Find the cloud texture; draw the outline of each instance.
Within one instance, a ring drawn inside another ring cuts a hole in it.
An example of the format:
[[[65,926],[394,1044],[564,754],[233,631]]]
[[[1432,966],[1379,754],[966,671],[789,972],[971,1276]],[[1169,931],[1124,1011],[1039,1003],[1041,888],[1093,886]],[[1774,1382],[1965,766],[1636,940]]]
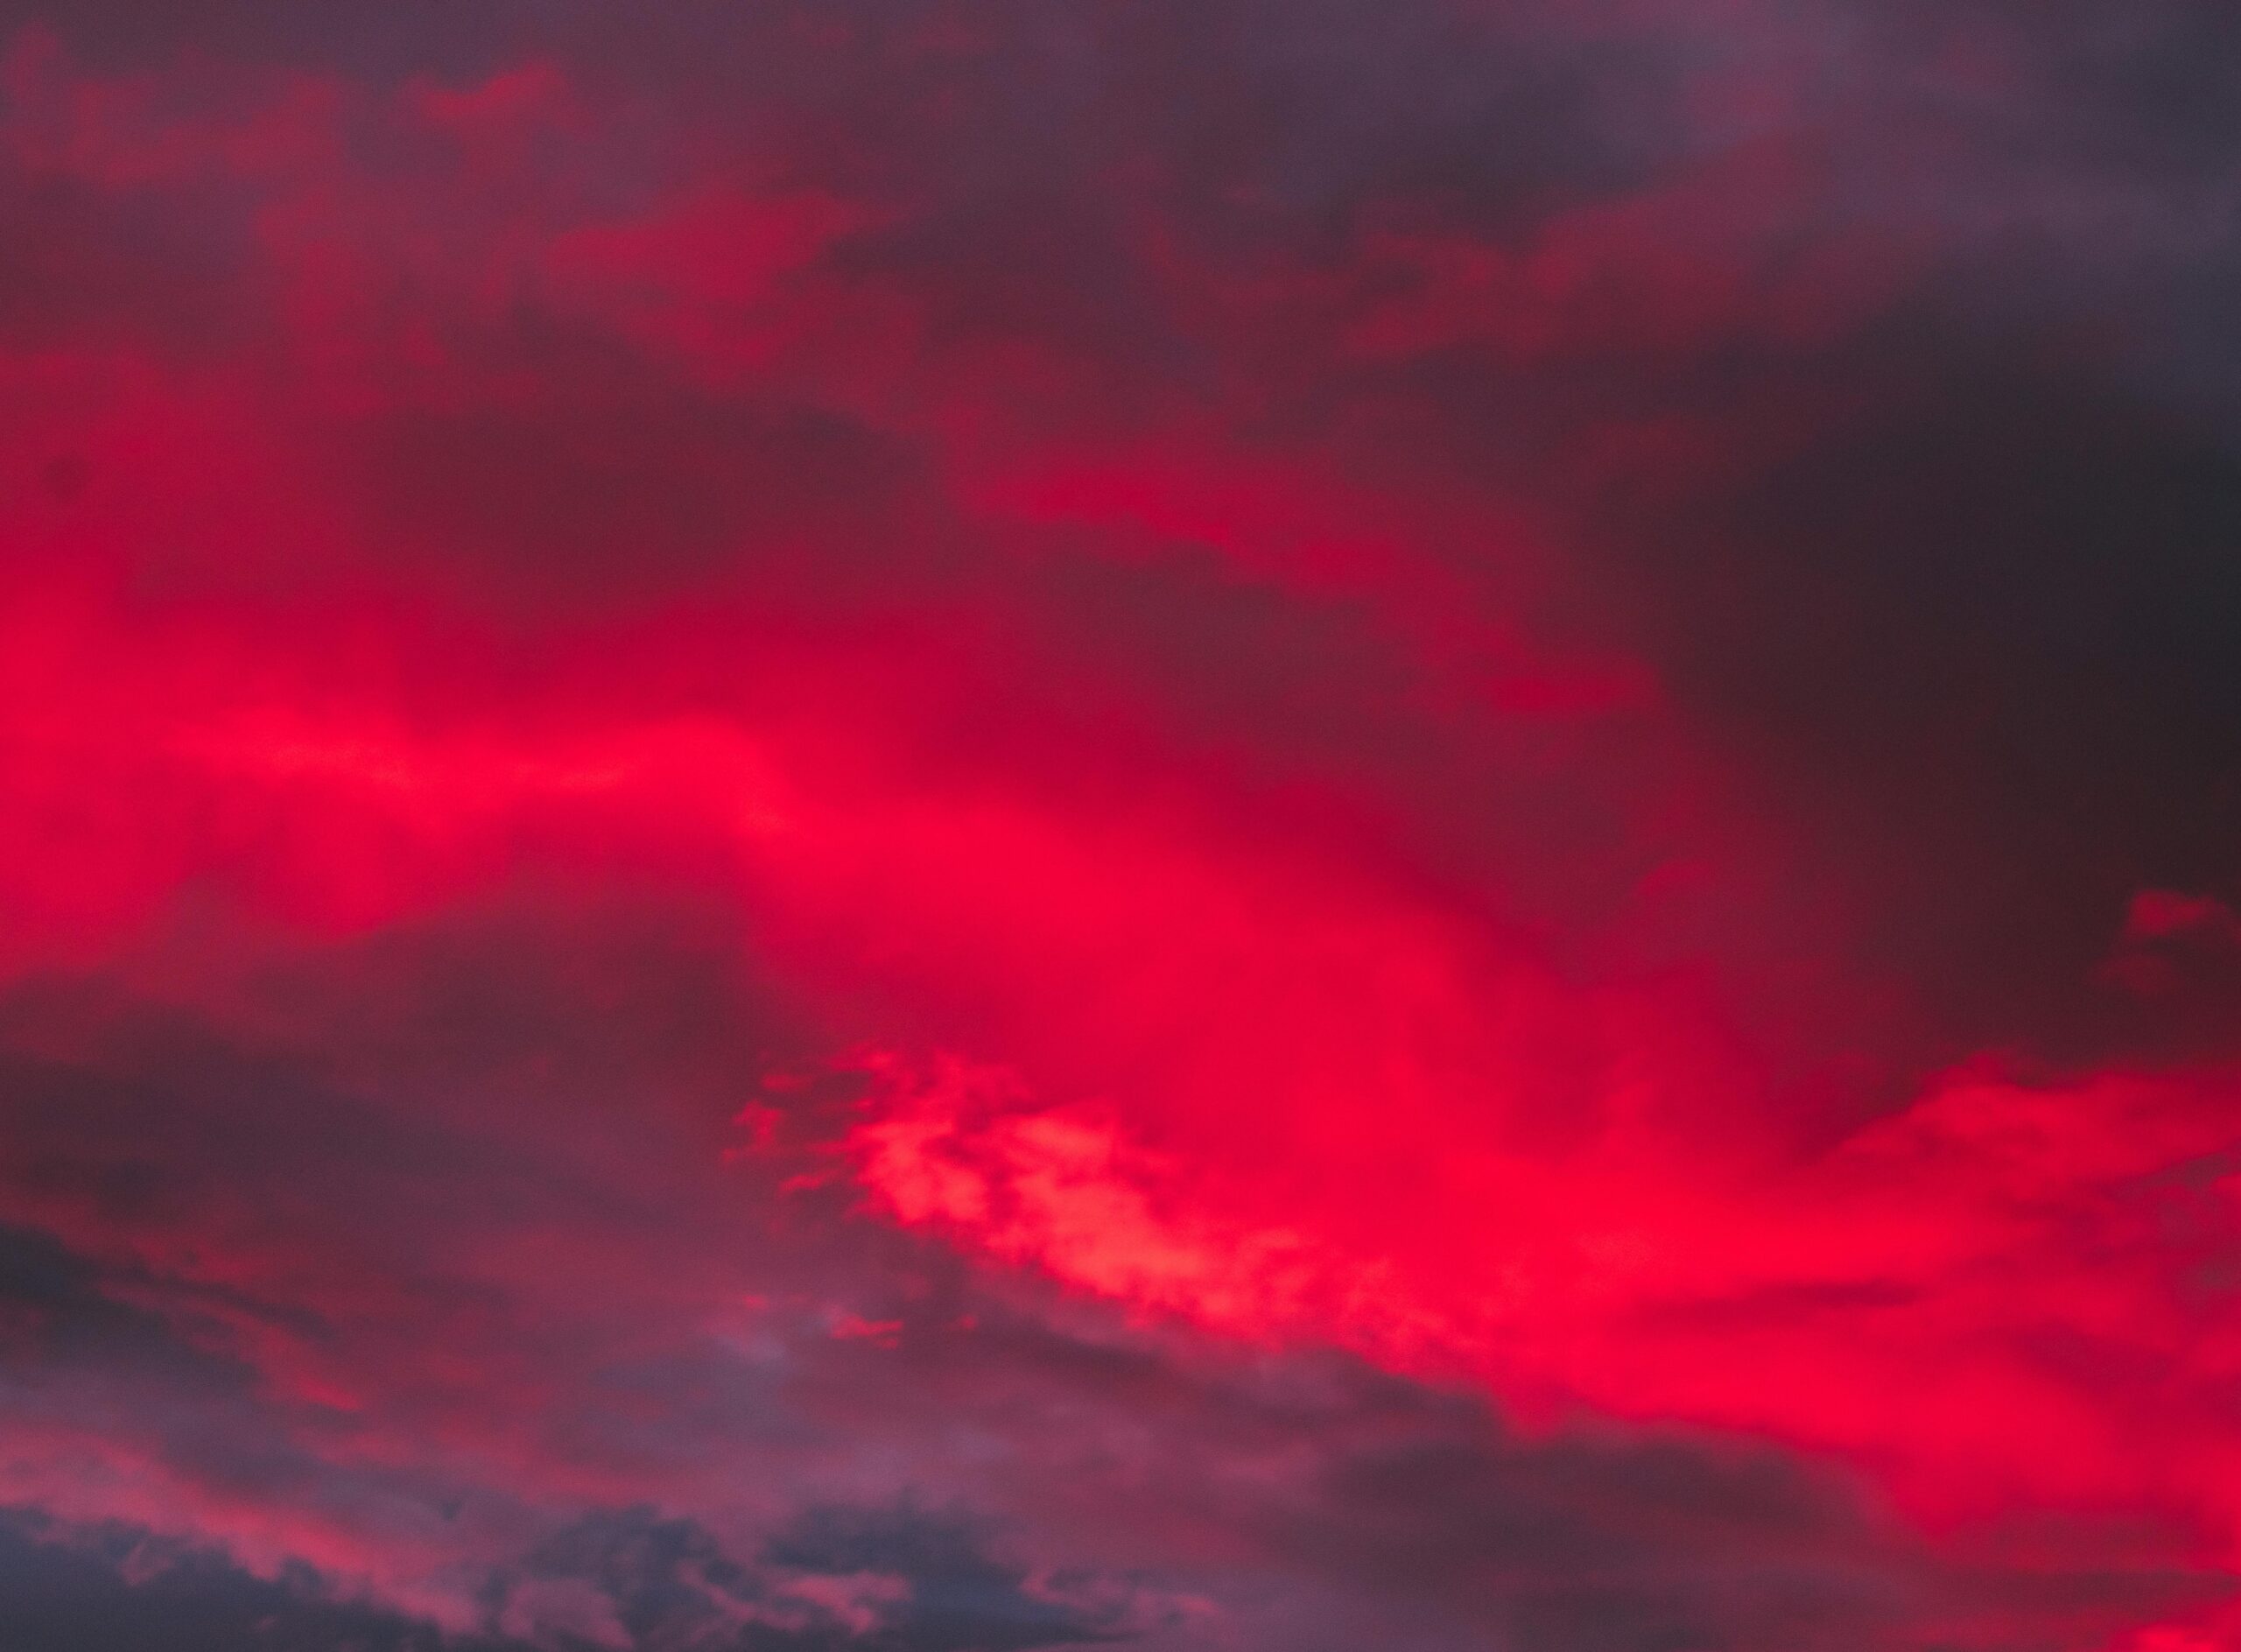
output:
[[[2209,0],[800,0],[163,6],[11,0],[0,21],[0,1620],[26,1652],[266,1646],[289,1652],[993,1652],[1118,1644],[1169,1652],[2215,1652],[2241,1638],[2241,1036],[2240,130],[2230,117],[2241,21]]]

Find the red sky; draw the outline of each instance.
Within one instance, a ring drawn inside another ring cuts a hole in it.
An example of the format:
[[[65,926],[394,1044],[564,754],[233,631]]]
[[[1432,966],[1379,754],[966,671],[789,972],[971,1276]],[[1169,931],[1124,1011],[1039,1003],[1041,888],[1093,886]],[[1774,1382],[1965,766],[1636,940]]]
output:
[[[2216,4],[1732,0],[816,0],[160,8],[50,0],[0,17],[0,1614],[9,1650],[981,1652],[1120,1642],[1159,1652],[2209,1652],[2241,1644],[2241,586],[2233,77],[2241,27]]]

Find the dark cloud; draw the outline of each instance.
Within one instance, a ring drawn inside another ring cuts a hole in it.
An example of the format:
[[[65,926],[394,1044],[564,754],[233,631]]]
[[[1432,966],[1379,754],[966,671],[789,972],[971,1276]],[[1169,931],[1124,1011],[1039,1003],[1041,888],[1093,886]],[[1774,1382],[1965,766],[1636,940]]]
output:
[[[497,1652],[496,1642],[446,1640],[430,1627],[377,1608],[324,1602],[313,1590],[317,1579],[303,1572],[275,1580],[259,1579],[218,1557],[119,1528],[67,1534],[51,1530],[41,1518],[18,1510],[0,1513],[0,1611],[5,1611],[10,1644],[27,1652],[334,1652],[347,1646],[365,1652],[433,1652],[441,1646]]]
[[[1625,554],[1658,594],[1651,623],[1678,691],[1769,757],[1766,770],[1851,863],[1897,897],[1872,941],[1937,1004],[1939,1051],[2020,1043],[2073,1059],[2132,1045],[2147,1031],[2094,978],[2140,888],[2227,889],[2237,881],[2234,713],[2241,701],[2230,636],[2240,455],[2202,421],[2144,398],[2110,374],[2038,340],[1978,341],[1919,312],[1869,333],[1836,361],[1850,409],[1818,437],[1707,497],[1661,503],[1654,518],[1624,524]]]
[[[43,175],[36,166],[0,166],[0,212],[14,228],[20,250],[0,278],[0,336],[19,346],[52,347],[66,340],[101,344],[132,343],[167,355],[207,357],[253,337],[251,296],[241,291],[239,250],[249,207],[238,193],[221,189],[108,191],[66,176]]]
[[[199,49],[218,62],[302,66],[390,77],[439,72],[471,77],[508,61],[552,8],[507,0],[469,14],[434,3],[391,6],[346,4],[316,21],[268,0],[226,0],[191,22],[148,0],[87,0],[61,8],[38,0],[12,0],[0,11],[0,23],[12,32],[29,27],[53,33],[103,68],[143,69]]]
[[[583,1579],[614,1603],[615,1617],[636,1647],[720,1645],[755,1652],[861,1646],[885,1652],[1027,1652],[1035,1648],[1089,1644],[1115,1638],[1110,1616],[1029,1586],[1025,1572],[990,1557],[970,1522],[905,1508],[874,1511],[824,1507],[810,1508],[764,1543],[758,1561],[745,1565],[729,1557],[711,1533],[691,1519],[664,1519],[645,1508],[593,1515],[539,1544],[520,1568],[525,1579]],[[493,1591],[512,1587],[501,1578]]]
[[[1516,1643],[1568,1648],[1648,1648],[1690,1645],[1856,1646],[1905,1603],[1906,1585],[1860,1564],[1858,1516],[1775,1461],[1730,1463],[1679,1445],[1605,1448],[1563,1442],[1539,1450],[1498,1441],[1430,1440],[1380,1443],[1337,1458],[1324,1472],[1325,1511],[1320,1522],[1303,1522],[1289,1536],[1324,1567],[1345,1566],[1404,1598],[1446,1597]]]
[[[0,1227],[0,1317],[4,1317],[7,1335],[0,1344],[0,1366],[22,1403],[31,1403],[41,1391],[70,1391],[122,1381],[186,1395],[240,1389],[250,1377],[248,1369],[197,1346],[173,1320],[207,1324],[209,1309],[234,1308],[221,1290],[198,1300],[197,1291],[130,1269],[105,1269],[36,1229]],[[169,1313],[131,1301],[136,1295],[164,1305]]]

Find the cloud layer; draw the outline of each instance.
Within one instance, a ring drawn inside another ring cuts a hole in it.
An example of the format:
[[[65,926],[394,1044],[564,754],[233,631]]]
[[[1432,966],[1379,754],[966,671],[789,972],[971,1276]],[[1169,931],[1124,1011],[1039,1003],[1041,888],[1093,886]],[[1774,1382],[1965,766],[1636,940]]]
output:
[[[1681,0],[699,4],[153,7],[75,0],[0,11],[0,1612],[38,1652],[165,1645],[532,1648],[1514,1648],[1520,1652],[2207,1652],[2233,1637],[2241,1429],[2233,1398],[2241,868],[2233,280],[2241,271],[2228,7]]]

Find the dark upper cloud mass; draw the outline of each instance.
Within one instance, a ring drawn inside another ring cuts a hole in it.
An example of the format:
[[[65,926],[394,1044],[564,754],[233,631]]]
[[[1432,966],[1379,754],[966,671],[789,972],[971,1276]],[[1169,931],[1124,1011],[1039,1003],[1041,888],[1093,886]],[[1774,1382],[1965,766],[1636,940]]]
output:
[[[2241,20],[2207,0],[817,0],[425,4],[0,0],[0,1652],[2212,1652],[2241,1643]]]

